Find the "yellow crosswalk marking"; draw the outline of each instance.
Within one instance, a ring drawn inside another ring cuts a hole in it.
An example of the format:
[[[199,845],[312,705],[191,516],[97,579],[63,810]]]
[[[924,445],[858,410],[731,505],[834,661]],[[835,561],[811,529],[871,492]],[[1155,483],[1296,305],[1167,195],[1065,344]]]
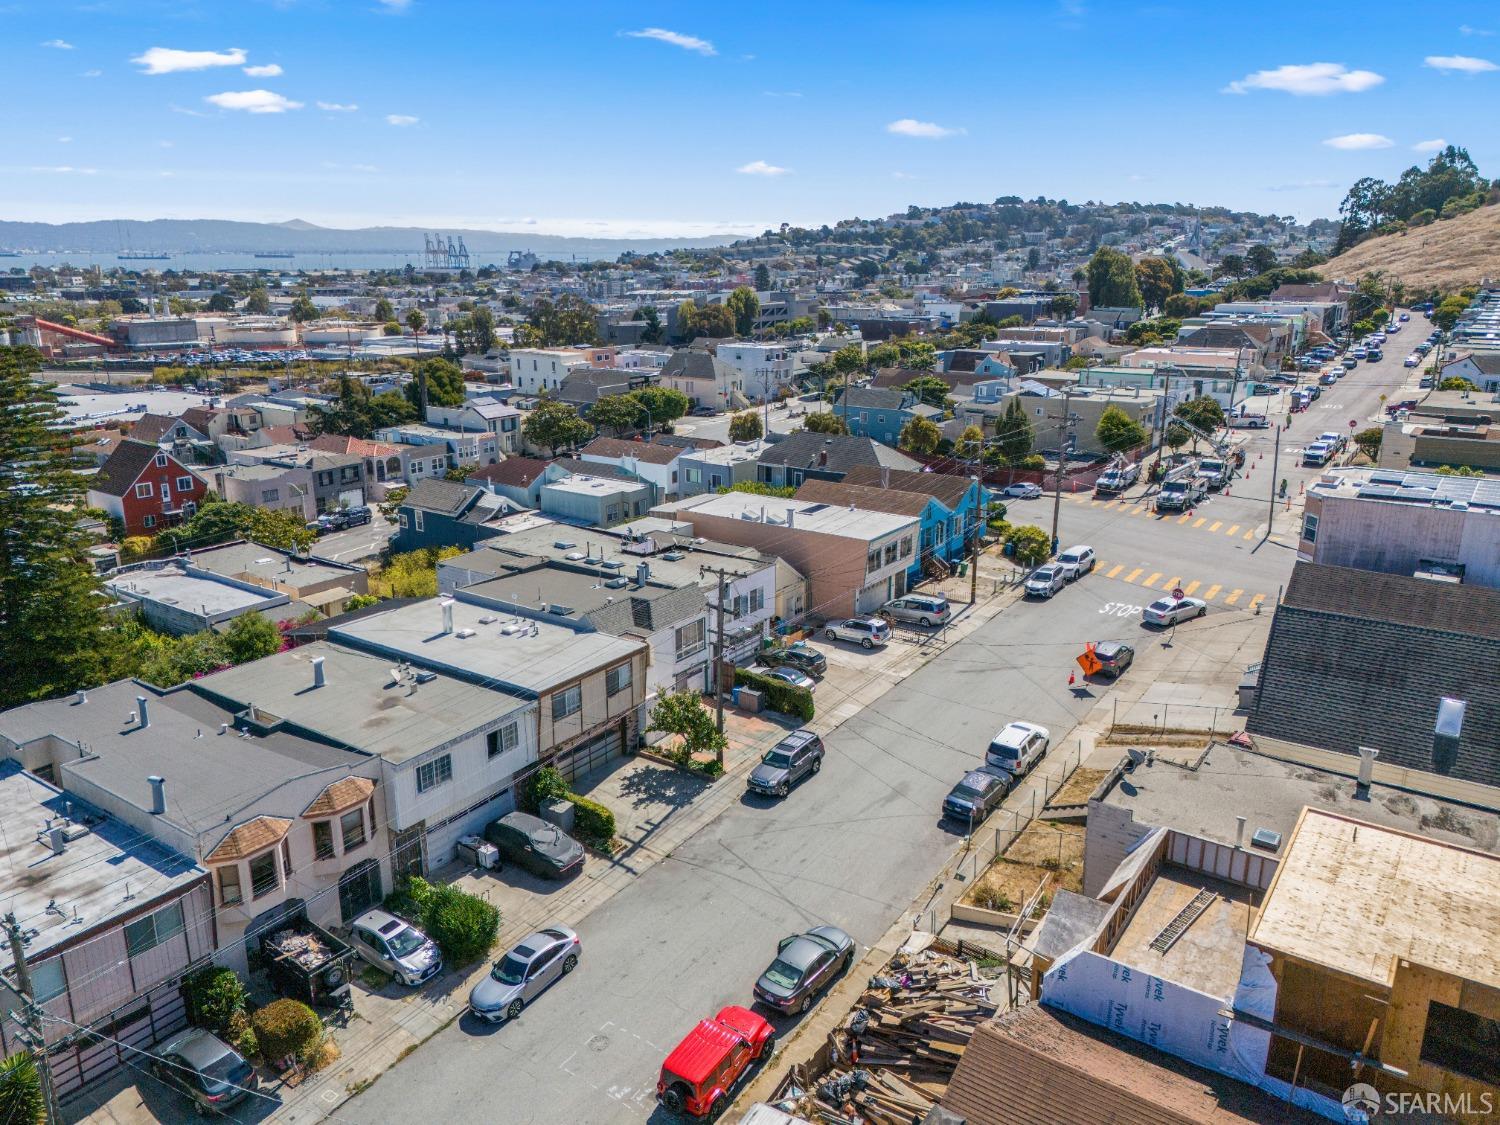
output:
[[[1123,564],[1116,565],[1104,576],[1113,580],[1124,568]]]
[[[1246,541],[1254,538],[1256,534],[1256,529],[1254,528],[1248,530],[1243,537]]]
[[[1135,516],[1145,514],[1147,510],[1144,506],[1137,506],[1130,511],[1130,515]]]
[[[1248,607],[1252,611],[1258,608],[1265,598],[1265,594],[1256,594],[1251,600]]]
[[[1222,521],[1216,521],[1207,529],[1211,532],[1217,532],[1223,525]]]
[[[1149,577],[1142,582],[1142,586],[1151,587],[1161,578],[1161,572],[1153,572]]]
[[[1241,589],[1234,589],[1225,599],[1226,604],[1233,605],[1242,596],[1243,592]]]
[[[1133,583],[1143,572],[1144,568],[1136,568],[1129,573],[1123,580],[1128,583]]]
[[[1162,589],[1170,591],[1181,586],[1181,576],[1174,576],[1162,585]]]
[[[1103,502],[1096,500],[1090,500],[1090,507],[1099,507]]]
[[[1185,523],[1192,518],[1192,513],[1191,512],[1181,515],[1176,521],[1179,525]]]
[[[1196,529],[1202,526],[1206,522],[1206,518],[1200,516],[1191,526]]]
[[[1229,527],[1226,532],[1226,535],[1233,536],[1240,530],[1240,525],[1235,524]]]
[[[1198,589],[1202,582],[1196,580],[1184,586],[1184,594],[1187,596],[1191,596]]]
[[[1222,589],[1221,585],[1217,584],[1213,584],[1205,593],[1204,596],[1205,600],[1211,600],[1215,598]]]

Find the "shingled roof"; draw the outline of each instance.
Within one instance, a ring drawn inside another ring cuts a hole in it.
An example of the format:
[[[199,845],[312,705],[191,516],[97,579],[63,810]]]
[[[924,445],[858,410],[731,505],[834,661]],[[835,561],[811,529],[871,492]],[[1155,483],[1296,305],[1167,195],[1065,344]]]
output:
[[[853,484],[846,480],[841,482],[818,479],[806,479],[795,494],[795,499],[826,503],[874,511],[913,516],[920,516],[931,501],[930,497],[914,493],[883,489],[877,486]]]
[[[375,789],[375,782],[369,778],[349,776],[338,780],[326,787],[301,815],[305,819],[327,817],[355,807],[369,799]]]
[[[259,816],[234,828],[205,858],[205,862],[212,864],[236,861],[258,853],[274,845],[284,838],[292,823],[290,819],[268,816]]]
[[[161,450],[156,445],[132,439],[128,439],[121,442],[89,483],[89,490],[112,496],[123,497],[130,491],[143,472]]]
[[[891,450],[870,438],[847,435],[830,435],[802,430],[788,435],[781,440],[767,445],[758,457],[758,463],[764,465],[782,465],[800,468],[814,468],[833,473],[846,472],[860,465],[878,466],[888,464],[895,468],[915,468],[918,463],[895,450]],[[820,463],[820,454],[827,454],[826,463]]]
[[[579,451],[580,458],[591,455],[614,460],[630,457],[650,464],[667,465],[680,456],[681,450],[667,446],[600,436],[591,441]]]
[[[920,472],[859,466],[850,470],[845,477],[845,483],[880,487],[896,491],[916,493],[935,498],[950,509],[958,508],[973,483],[968,477],[934,472]]]
[[[447,515],[458,515],[471,503],[481,490],[475,487],[436,478],[428,478],[417,483],[402,502],[402,506]]]
[[[1361,745],[1378,749],[1381,763],[1500,786],[1500,681],[1493,672],[1500,663],[1500,590],[1299,562],[1275,618],[1262,663],[1256,701],[1246,726],[1252,733],[1356,756]],[[1440,701],[1447,696],[1467,703],[1457,754],[1442,755],[1435,751],[1433,729]]]
[[[522,457],[508,457],[503,461],[471,470],[468,475],[470,479],[483,480],[490,483],[515,487],[526,487],[540,477],[547,467],[548,462],[532,458]]]

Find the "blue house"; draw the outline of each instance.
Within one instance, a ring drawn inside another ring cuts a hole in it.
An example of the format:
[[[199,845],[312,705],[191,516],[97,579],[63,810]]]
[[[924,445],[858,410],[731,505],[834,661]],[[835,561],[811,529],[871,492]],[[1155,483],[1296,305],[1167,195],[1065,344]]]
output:
[[[920,402],[910,393],[898,388],[850,387],[843,390],[832,410],[846,418],[851,435],[868,437],[889,446],[896,446],[903,426],[914,417],[922,417],[935,422],[943,417],[943,411]]]
[[[398,509],[398,530],[392,541],[392,552],[401,553],[424,548],[455,546],[470,549],[482,541],[502,533],[496,522],[519,507],[506,498],[471,485],[430,478],[421,481],[413,487]]]

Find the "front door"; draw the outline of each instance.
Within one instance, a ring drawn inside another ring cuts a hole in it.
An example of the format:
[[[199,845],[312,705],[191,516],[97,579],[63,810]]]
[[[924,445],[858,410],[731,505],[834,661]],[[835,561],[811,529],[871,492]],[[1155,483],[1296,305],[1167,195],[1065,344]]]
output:
[[[339,890],[341,921],[347,925],[382,900],[382,887],[378,860],[370,859],[355,866],[340,879]]]
[[[424,854],[424,842],[426,833],[425,820],[396,833],[391,854],[393,878],[399,879],[408,875],[420,875],[425,871]]]

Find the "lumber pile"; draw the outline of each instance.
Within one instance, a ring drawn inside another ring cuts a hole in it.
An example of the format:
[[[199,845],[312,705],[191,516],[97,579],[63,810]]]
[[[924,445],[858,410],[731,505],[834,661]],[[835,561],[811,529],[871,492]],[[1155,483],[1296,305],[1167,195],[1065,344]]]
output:
[[[783,1090],[777,1107],[822,1125],[907,1125],[921,1120],[943,1095],[977,1025],[996,1014],[987,994],[995,981],[980,975],[975,964],[929,949],[912,955],[896,954],[883,974],[873,977],[853,1009],[829,1036],[827,1047],[828,1068],[814,1078],[797,1068]]]

